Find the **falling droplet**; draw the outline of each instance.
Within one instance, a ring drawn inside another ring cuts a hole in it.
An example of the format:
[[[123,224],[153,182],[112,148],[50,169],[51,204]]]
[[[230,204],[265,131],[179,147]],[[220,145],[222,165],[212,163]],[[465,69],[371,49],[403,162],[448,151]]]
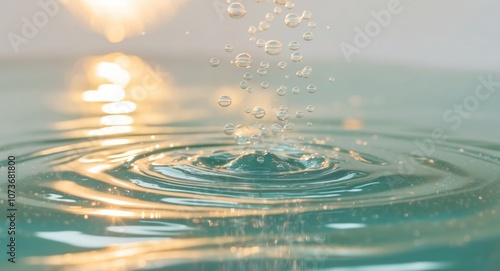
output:
[[[289,49],[292,50],[298,50],[300,47],[300,43],[296,41],[293,41],[289,43]]]
[[[270,24],[266,21],[261,21],[259,24],[259,30],[262,31],[268,30],[270,28]]]
[[[251,73],[250,72],[246,72],[243,76],[244,79],[247,80],[251,80],[253,77]]]
[[[275,7],[274,9],[274,13],[277,14],[281,14],[282,13],[282,9],[279,7]]]
[[[233,45],[229,44],[228,44],[226,45],[225,46],[225,51],[229,53],[232,52],[233,52],[234,48]]]
[[[292,9],[294,7],[294,3],[290,1],[288,1],[285,3],[285,7],[288,9]]]
[[[296,111],[296,115],[295,113],[296,118],[303,118],[304,116],[304,112],[300,110]]]
[[[230,123],[229,123],[224,126],[224,130],[223,130],[226,135],[232,135],[234,132],[235,128],[234,124]]]
[[[315,106],[312,105],[308,105],[306,108],[308,112],[314,112],[315,110]]]
[[[230,97],[228,96],[223,96],[219,97],[219,99],[218,104],[222,107],[229,107],[227,106],[231,105],[232,101]]]
[[[334,80],[336,79],[332,76],[333,77],[329,77],[329,81],[332,82],[336,81]]]
[[[256,42],[257,47],[261,48],[264,47],[266,42],[264,42],[266,41],[262,39],[258,39]]]
[[[317,87],[313,84],[311,84],[307,86],[307,90],[309,93],[313,93],[317,91]]]
[[[250,26],[248,30],[248,33],[253,35],[254,34],[257,32],[257,28],[254,26]]]
[[[310,66],[306,66],[301,70],[300,74],[301,72],[301,77],[305,78],[309,78],[312,72],[312,68]]]
[[[242,4],[238,2],[234,2],[229,5],[227,10],[229,14],[230,17],[237,19],[243,18],[246,12],[245,8]]]
[[[282,131],[283,127],[279,124],[276,123],[272,125],[271,128],[271,132],[275,135],[280,134]]]
[[[238,55],[237,55],[234,62],[238,67],[243,68],[249,68],[252,62],[252,58],[250,54],[246,53],[242,53]]]
[[[265,69],[269,68],[269,62],[265,61],[261,61],[263,62],[260,62],[260,67]]]
[[[302,56],[300,52],[295,52],[291,54],[291,59],[292,61],[298,63],[296,62],[301,62],[302,60]]]
[[[220,62],[218,58],[211,58],[210,60],[210,64],[212,67],[216,67],[220,65],[219,64]]]
[[[303,34],[303,38],[305,41],[309,41],[313,40],[314,36],[315,35],[311,32],[306,32]]]
[[[257,75],[258,74],[262,76],[266,75],[267,73],[267,69],[263,68],[259,68],[257,71]]]
[[[289,117],[288,112],[284,110],[280,110],[279,112],[278,110],[276,117],[277,115],[278,120],[283,121],[287,120]]]
[[[283,85],[281,85],[276,91],[279,96],[283,96],[286,95],[287,91],[287,87]]]
[[[240,88],[243,89],[247,89],[248,87],[248,81],[244,80],[243,79],[240,83]]]
[[[282,43],[276,40],[270,40],[266,42],[264,48],[265,52],[270,55],[276,55],[282,52]]]
[[[317,26],[316,22],[312,21],[308,23],[308,27],[312,29],[316,27]]]
[[[293,87],[292,89],[292,93],[297,94],[301,93],[300,92],[300,88],[298,87]]]
[[[283,70],[283,68],[284,70],[287,66],[286,62],[282,61],[281,60],[278,64],[278,67]]]
[[[267,89],[269,87],[269,83],[267,81],[263,81],[261,84],[261,86],[263,89]]]
[[[306,11],[303,11],[302,15],[302,19],[308,20],[309,19],[312,17],[312,12],[308,10],[304,10]]]
[[[311,122],[307,122],[308,127],[309,126],[312,126],[314,124]]]
[[[267,13],[265,17],[267,21],[272,21],[274,19],[274,15],[271,13]]]
[[[266,113],[264,109],[260,107],[256,107],[252,110],[251,115],[258,119],[260,119],[264,117]]]

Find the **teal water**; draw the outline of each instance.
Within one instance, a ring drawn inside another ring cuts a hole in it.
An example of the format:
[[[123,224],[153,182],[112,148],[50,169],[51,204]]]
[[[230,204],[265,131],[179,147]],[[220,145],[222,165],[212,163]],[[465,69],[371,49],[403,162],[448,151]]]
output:
[[[498,93],[494,93],[455,128],[456,121],[443,120],[442,113],[473,94],[479,76],[489,74],[416,69],[388,66],[361,66],[336,70],[317,64],[318,90],[314,95],[288,96],[269,100],[275,110],[285,101],[290,108],[301,108],[310,103],[316,106],[315,112],[301,119],[294,119],[294,128],[277,136],[270,136],[257,145],[239,145],[221,130],[227,122],[255,123],[245,112],[245,100],[229,111],[218,106],[213,91],[232,81],[218,82],[210,77],[208,70],[190,71],[166,61],[161,62],[177,81],[165,89],[169,96],[136,101],[138,110],[127,115],[134,122],[109,125],[101,120],[108,115],[71,96],[70,80],[64,77],[72,63],[61,61],[50,71],[44,70],[44,63],[2,66],[2,98],[11,118],[3,122],[11,128],[2,135],[1,160],[3,177],[8,155],[15,155],[18,169],[17,264],[6,263],[4,252],[0,266],[3,270],[497,270],[500,266],[500,146],[498,140]],[[6,179],[1,177],[1,190],[3,226],[0,230],[3,245],[7,236],[5,229]],[[208,75],[199,79],[203,86],[192,82],[192,73]],[[33,82],[19,80],[26,75],[40,76]],[[327,80],[332,70],[337,79],[333,84]],[[254,95],[238,89],[246,98]]]

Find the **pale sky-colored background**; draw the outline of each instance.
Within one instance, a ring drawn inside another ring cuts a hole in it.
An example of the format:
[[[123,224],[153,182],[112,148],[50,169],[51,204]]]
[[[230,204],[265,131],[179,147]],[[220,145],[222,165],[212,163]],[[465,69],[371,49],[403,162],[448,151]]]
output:
[[[256,46],[248,41],[249,35],[245,32],[249,25],[257,25],[273,7],[272,3],[257,4],[254,0],[242,1],[247,7],[248,11],[245,17],[239,20],[232,19],[225,15],[221,21],[219,12],[214,6],[214,1],[225,6],[224,0],[191,0],[177,10],[176,15],[172,18],[161,21],[155,26],[146,28],[145,35],[127,38],[122,42],[115,44],[109,43],[102,34],[94,31],[77,16],[64,7],[26,44],[21,45],[19,53],[15,53],[7,37],[8,32],[20,34],[23,16],[29,18],[41,9],[37,1],[3,0],[0,12],[0,60],[5,59],[70,57],[106,53],[117,51],[142,55],[167,57],[170,55],[192,57],[203,55],[219,54],[226,43],[234,43],[236,50],[257,50]],[[500,70],[500,0],[426,0],[418,1],[400,0],[403,10],[399,15],[394,15],[390,24],[358,55],[351,56],[354,62],[372,61],[467,70]],[[342,42],[353,43],[354,29],[357,25],[363,28],[365,24],[373,19],[369,12],[386,9],[388,0],[361,1],[341,0],[296,0],[293,11],[298,13],[306,9],[312,10],[314,20],[319,24],[313,31],[315,33],[314,46],[303,48],[303,54],[313,58],[330,60],[345,64],[346,62],[338,46]],[[271,30],[261,34],[264,39],[279,38],[285,41],[297,39],[307,28],[305,24],[297,29],[282,31],[272,25]],[[284,13],[276,17],[272,24],[281,23],[287,10],[283,7]]]

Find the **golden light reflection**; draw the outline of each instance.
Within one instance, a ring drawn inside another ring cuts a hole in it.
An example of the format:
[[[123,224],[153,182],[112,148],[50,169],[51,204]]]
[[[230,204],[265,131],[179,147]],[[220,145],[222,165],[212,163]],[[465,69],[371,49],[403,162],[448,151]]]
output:
[[[114,43],[119,42],[128,37],[144,34],[146,30],[158,25],[160,21],[167,21],[174,17],[180,7],[188,1],[184,0],[167,1],[161,0],[148,0],[146,5],[145,1],[137,0],[82,0],[80,1],[67,1],[66,6],[75,14],[80,17],[94,30],[104,35],[109,41]]]
[[[346,129],[347,130],[359,130],[363,128],[364,124],[362,120],[358,119],[346,119],[342,120],[342,128]]]

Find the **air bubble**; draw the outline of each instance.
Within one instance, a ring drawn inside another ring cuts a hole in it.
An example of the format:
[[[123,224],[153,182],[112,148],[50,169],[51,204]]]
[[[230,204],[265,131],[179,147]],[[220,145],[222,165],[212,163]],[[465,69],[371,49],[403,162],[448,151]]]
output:
[[[267,73],[267,69],[263,68],[259,68],[257,71],[257,75],[258,74],[262,76],[266,75]]]
[[[282,131],[283,127],[279,124],[276,124],[276,123],[272,125],[271,128],[271,132],[275,135],[280,134]]]
[[[227,10],[229,14],[230,17],[237,19],[244,17],[244,16],[246,12],[245,8],[242,4],[238,2],[234,2],[229,5]]]
[[[257,28],[254,26],[250,26],[248,30],[248,33],[253,35],[254,34],[257,32]]]
[[[308,27],[312,29],[316,27],[317,26],[316,22],[312,21],[308,23]]]
[[[279,7],[275,7],[274,9],[274,13],[277,14],[281,14],[282,13],[282,9]]]
[[[300,43],[296,41],[293,41],[289,43],[289,49],[292,50],[298,50],[300,47]]]
[[[298,87],[293,87],[292,89],[292,93],[297,94],[301,93],[300,92],[300,88]]]
[[[282,121],[286,121],[289,117],[289,116],[288,112],[284,110],[279,110],[281,111],[278,111],[276,115],[278,119],[278,120]]]
[[[269,87],[269,83],[267,81],[263,81],[261,84],[261,86],[263,89],[267,89]]]
[[[281,5],[285,5],[286,1],[287,0],[273,0],[275,4]]]
[[[307,122],[308,127],[309,126],[312,126],[314,124],[311,122]]]
[[[290,14],[287,14],[284,21],[287,26],[293,28],[297,27],[300,23],[301,22],[301,18],[298,14],[292,13],[288,13]]]
[[[240,85],[239,83],[241,89],[247,89],[249,85],[248,82],[249,81],[244,80],[240,81]]]
[[[230,123],[229,123],[225,125],[223,130],[226,135],[232,135],[234,133],[235,129],[235,128],[234,124]]]
[[[249,68],[252,62],[252,58],[250,54],[246,53],[242,53],[238,55],[237,55],[235,59],[235,65],[241,68]]]
[[[312,105],[308,105],[306,108],[308,112],[314,112],[315,110],[315,106]]]
[[[243,78],[248,81],[249,79],[250,81],[253,77],[253,76],[250,72],[246,72],[245,74],[244,72]]]
[[[283,61],[281,61],[278,63],[278,67],[283,70],[284,69],[287,67],[287,63]]]
[[[225,51],[229,53],[232,52],[233,52],[234,48],[233,45],[229,44],[228,44],[226,45],[225,46]]]
[[[312,68],[309,66],[305,66],[301,71],[301,77],[305,78],[309,78],[312,72]]]
[[[274,19],[274,15],[271,13],[267,13],[265,17],[267,21],[272,21]]]
[[[287,122],[289,123],[286,123],[283,127],[284,130],[292,130],[294,125],[292,122]]]
[[[289,1],[288,0],[285,4],[285,7],[288,9],[292,9],[294,7],[294,3]]]
[[[305,41],[309,41],[313,40],[314,36],[315,35],[311,32],[306,32],[303,34],[303,38]]]
[[[292,61],[298,63],[296,62],[301,62],[302,60],[302,56],[300,52],[295,52],[291,54],[291,59]]]
[[[229,107],[227,106],[231,105],[232,101],[230,97],[228,96],[223,96],[219,97],[219,99],[218,104],[222,107]]]
[[[332,82],[336,81],[334,80],[336,79],[332,76],[333,77],[329,77],[329,81]]]
[[[261,156],[259,156],[256,160],[258,161],[256,162],[263,163],[265,160],[265,158]]]
[[[265,43],[265,40],[261,39],[258,39],[256,42],[257,47],[261,48],[264,47]]]
[[[286,95],[287,91],[287,87],[283,85],[281,85],[276,91],[278,95],[282,96]]]
[[[303,118],[305,114],[304,113],[303,111],[300,110],[296,111],[296,115],[295,113],[296,118]]]
[[[262,31],[268,30],[270,28],[270,24],[266,21],[261,21],[259,24],[259,30]]]
[[[261,61],[263,62],[260,62],[260,68],[264,68],[265,69],[269,68],[269,62],[265,61]]]
[[[251,115],[258,119],[260,119],[264,117],[266,113],[264,109],[260,107],[256,107],[251,111]]]
[[[288,106],[285,105],[281,105],[279,108],[279,110],[283,111],[288,112],[288,108],[289,110]]]
[[[309,93],[313,93],[317,91],[317,87],[313,84],[311,84],[307,86],[307,90]]]
[[[270,55],[276,55],[282,52],[282,43],[276,40],[270,40],[266,42],[264,48],[265,52]]]
[[[304,10],[306,11],[303,11],[302,15],[302,19],[308,20],[309,19],[312,17],[312,12],[308,10]]]
[[[212,67],[216,67],[219,66],[220,62],[218,58],[211,58],[210,60],[210,64]]]

